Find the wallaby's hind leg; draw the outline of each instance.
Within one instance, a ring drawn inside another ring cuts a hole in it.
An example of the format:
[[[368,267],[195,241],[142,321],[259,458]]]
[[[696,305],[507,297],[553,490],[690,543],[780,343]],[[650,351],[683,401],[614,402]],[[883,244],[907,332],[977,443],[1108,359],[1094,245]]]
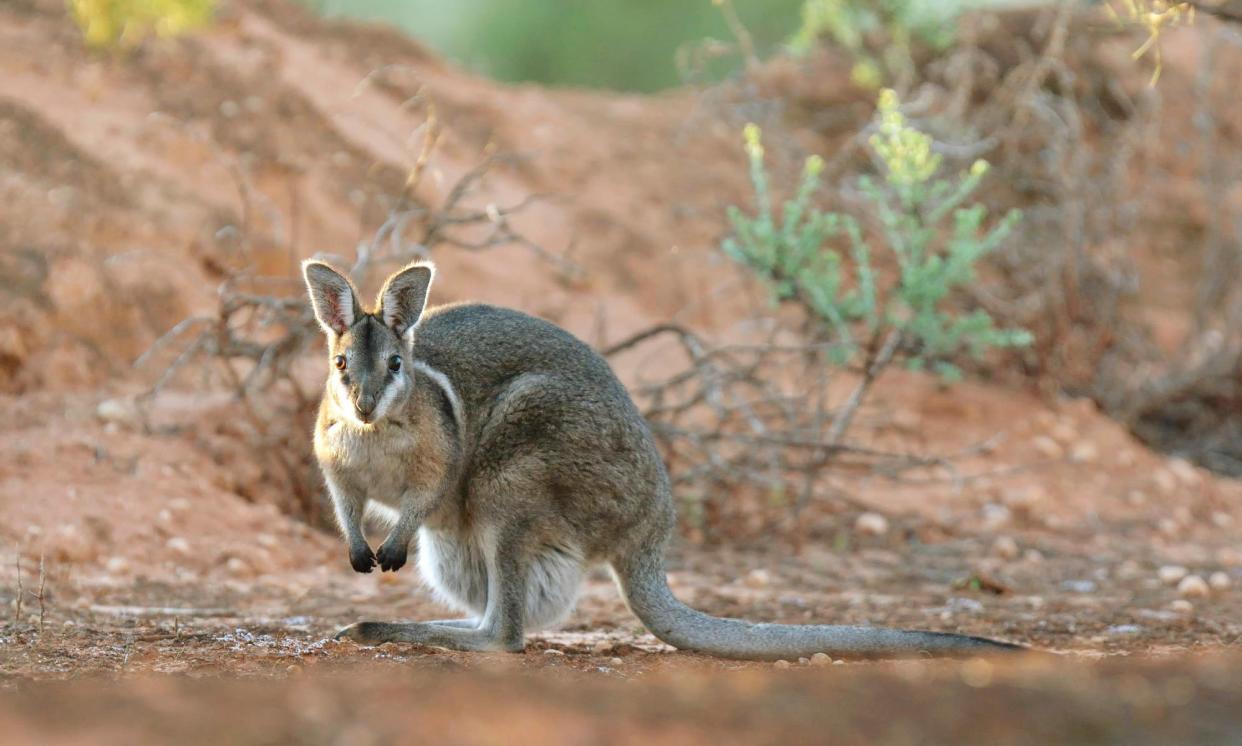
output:
[[[360,622],[346,627],[336,635],[336,639],[349,639],[362,643],[406,642],[469,651],[505,650],[515,652],[522,650],[524,645],[527,576],[529,571],[528,550],[524,545],[522,531],[502,529],[494,539],[486,539],[480,543],[486,563],[487,577],[487,606],[478,628],[456,627],[425,623]]]

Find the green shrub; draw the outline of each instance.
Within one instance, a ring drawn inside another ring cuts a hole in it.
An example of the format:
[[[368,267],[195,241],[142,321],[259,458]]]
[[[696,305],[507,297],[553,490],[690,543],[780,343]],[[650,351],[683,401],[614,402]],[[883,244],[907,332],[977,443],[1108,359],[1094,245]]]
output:
[[[759,128],[749,124],[744,132],[757,211],[752,216],[733,206],[727,211],[734,233],[721,244],[726,254],[758,273],[770,284],[775,300],[799,302],[835,337],[833,359],[840,364],[853,361],[866,344],[896,335],[896,349],[911,367],[930,366],[947,379],[961,376],[955,361],[965,354],[979,356],[989,348],[1028,345],[1032,338],[1027,331],[1000,329],[983,309],[964,314],[950,310],[946,301],[954,290],[974,281],[976,263],[1003,241],[1021,216],[1014,210],[988,227],[988,210],[981,204],[968,202],[989,168],[984,160],[976,161],[968,171],[950,178],[940,177],[941,158],[931,150],[931,138],[905,122],[895,93],[888,89],[880,95],[878,131],[868,142],[882,166],[880,180],[864,177],[858,183],[877,221],[884,248],[894,256],[898,270],[895,280],[882,287],[872,266],[873,248],[854,215],[823,212],[812,205],[824,164],[817,155],[806,160],[799,186],[778,217],[772,205]]]
[[[69,0],[71,12],[89,45],[97,47],[132,46],[153,32],[160,36],[172,36],[207,25],[212,18],[216,0]]]

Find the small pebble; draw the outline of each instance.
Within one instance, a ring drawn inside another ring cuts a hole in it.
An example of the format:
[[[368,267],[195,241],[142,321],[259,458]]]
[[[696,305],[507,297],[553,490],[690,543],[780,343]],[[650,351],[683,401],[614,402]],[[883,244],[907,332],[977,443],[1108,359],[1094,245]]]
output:
[[[563,656],[566,654],[564,652],[558,649],[551,648],[543,651],[544,655],[551,656]]]
[[[810,661],[811,665],[816,666],[824,666],[833,664],[830,656],[822,652],[817,652],[811,656]]]
[[[128,571],[130,564],[124,557],[115,556],[108,559],[104,567],[110,575],[122,574]]]
[[[788,669],[791,665],[789,661],[781,659],[774,662],[774,666],[779,669]]]
[[[1012,538],[1008,536],[999,536],[992,545],[992,553],[995,555],[1004,559],[1015,559],[1020,554],[1020,549],[1016,541]]]
[[[984,505],[982,509],[983,519],[983,525],[985,530],[994,531],[1010,523],[1012,519],[1012,511],[1005,505],[997,503],[989,503]]]
[[[613,657],[609,659],[609,664],[613,666],[619,666],[623,664],[622,658],[618,657]]]
[[[1077,463],[1090,463],[1096,461],[1099,455],[1098,447],[1092,442],[1088,441],[1083,441],[1074,445],[1070,452],[1070,461]]]
[[[1161,468],[1154,473],[1153,478],[1157,487],[1162,493],[1171,494],[1177,487],[1177,479],[1175,475],[1167,469]]]
[[[1208,583],[1204,579],[1197,575],[1188,575],[1180,581],[1177,587],[1179,594],[1188,597],[1203,597],[1209,595],[1210,591]]]
[[[1193,486],[1199,483],[1201,477],[1196,467],[1187,460],[1180,458],[1175,458],[1170,460],[1168,467],[1175,477],[1184,484],[1188,486]]]
[[[185,555],[190,554],[191,550],[189,542],[184,537],[171,537],[166,543],[166,548],[171,551],[178,554]]]
[[[1227,590],[1232,585],[1232,581],[1229,575],[1221,570],[1213,573],[1209,576],[1208,583],[1213,590],[1220,591]]]
[[[600,655],[608,653],[613,650],[613,643],[606,641],[601,641],[596,643],[592,647],[592,652],[595,654]]]
[[[1059,459],[1064,455],[1064,451],[1061,445],[1051,438],[1046,436],[1038,436],[1032,442],[1033,447],[1040,455],[1048,459]]]
[[[798,664],[801,666],[806,666],[810,664],[810,659],[806,657],[800,657],[798,660]]]
[[[1171,610],[1180,614],[1191,614],[1194,610],[1194,606],[1191,602],[1184,599],[1177,599],[1170,603],[1169,607]]]
[[[1158,572],[1158,576],[1161,581],[1167,584],[1174,584],[1178,583],[1188,575],[1188,570],[1184,567],[1176,565],[1166,565],[1159,568]]]
[[[747,586],[753,588],[763,588],[771,585],[771,575],[765,570],[756,568],[750,571],[746,576],[744,581]]]
[[[855,530],[859,533],[864,535],[879,536],[886,534],[889,529],[889,522],[884,516],[878,513],[871,512],[867,512],[860,515],[857,519],[855,525]]]

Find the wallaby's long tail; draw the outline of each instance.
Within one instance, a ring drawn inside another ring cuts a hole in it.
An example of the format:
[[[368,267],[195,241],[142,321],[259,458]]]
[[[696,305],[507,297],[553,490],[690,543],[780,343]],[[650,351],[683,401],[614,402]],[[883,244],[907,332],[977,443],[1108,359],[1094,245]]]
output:
[[[674,596],[668,586],[661,560],[654,556],[628,558],[613,565],[617,580],[630,608],[656,637],[677,648],[727,658],[749,660],[797,659],[819,652],[841,658],[894,658],[923,656],[960,656],[1026,650],[1022,646],[971,636],[948,633],[837,625],[795,625],[760,623],[711,616],[688,607]]]

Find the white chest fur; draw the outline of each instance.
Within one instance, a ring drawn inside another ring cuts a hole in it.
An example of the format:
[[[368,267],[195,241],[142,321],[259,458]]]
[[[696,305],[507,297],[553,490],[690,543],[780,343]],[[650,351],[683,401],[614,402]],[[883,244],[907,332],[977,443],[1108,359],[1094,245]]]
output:
[[[337,421],[315,435],[315,452],[321,463],[339,479],[347,481],[365,492],[368,498],[387,504],[396,504],[407,487],[406,482],[410,460],[417,458],[418,436],[412,428],[387,422],[374,426],[360,427],[344,421]]]

